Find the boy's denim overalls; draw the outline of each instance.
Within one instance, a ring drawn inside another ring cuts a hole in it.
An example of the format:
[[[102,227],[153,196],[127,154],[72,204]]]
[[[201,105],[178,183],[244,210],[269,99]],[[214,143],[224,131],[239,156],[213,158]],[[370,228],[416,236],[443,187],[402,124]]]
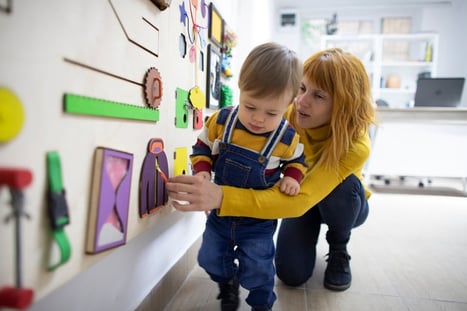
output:
[[[277,226],[277,220],[267,220],[244,217],[219,217],[214,210],[208,217],[201,247],[198,256],[198,262],[207,272],[213,281],[224,284],[236,276],[238,276],[241,286],[250,291],[246,300],[249,305],[257,307],[272,307],[276,297],[273,290],[275,273],[273,264],[274,248],[273,236]],[[266,176],[265,172],[269,157],[287,128],[287,122],[284,118],[276,130],[271,135],[260,154],[229,143],[237,121],[238,107],[232,110],[227,119],[223,137],[219,147],[219,154],[214,167],[214,179],[216,184],[248,188],[263,189],[273,186],[280,178],[280,168],[271,175]],[[233,260],[238,259],[238,266]]]

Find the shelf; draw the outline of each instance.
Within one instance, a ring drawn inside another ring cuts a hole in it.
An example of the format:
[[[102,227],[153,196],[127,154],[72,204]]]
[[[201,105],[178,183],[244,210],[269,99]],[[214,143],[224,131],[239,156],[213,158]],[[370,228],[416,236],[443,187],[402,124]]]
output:
[[[437,34],[429,32],[431,33],[421,33],[401,34],[385,34],[383,35],[385,40],[392,40],[396,41],[400,40],[415,41],[422,41],[433,40],[434,36]]]
[[[438,47],[438,35],[433,33],[419,33],[417,34],[377,34],[355,35],[348,36],[344,35],[335,35],[323,36],[321,43],[322,49],[333,47],[338,47],[357,56],[363,63],[368,73],[373,90],[374,99],[382,99],[388,103],[390,107],[396,108],[409,106],[413,103],[418,76],[429,75],[436,78]],[[394,86],[399,88],[379,88],[387,85]]]
[[[386,62],[382,62],[381,65],[383,67],[431,67],[433,66],[433,62],[415,61],[393,61],[389,62],[385,61]]]
[[[377,90],[381,92],[382,93],[391,94],[413,94],[415,93],[415,89],[394,88],[393,88],[378,88]]]

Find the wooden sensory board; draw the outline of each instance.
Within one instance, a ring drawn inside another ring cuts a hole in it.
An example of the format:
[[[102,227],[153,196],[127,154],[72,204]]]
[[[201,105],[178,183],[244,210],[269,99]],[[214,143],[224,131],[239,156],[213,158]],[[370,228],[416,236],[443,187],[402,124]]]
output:
[[[190,90],[194,83],[194,64],[186,57],[180,57],[178,42],[180,34],[187,30],[180,22],[179,4],[189,5],[189,1],[173,1],[168,9],[161,11],[149,0],[136,0],[70,1],[48,0],[44,1],[11,1],[11,10],[0,12],[0,40],[2,47],[0,54],[1,73],[0,86],[6,87],[20,98],[24,111],[25,119],[19,134],[8,142],[0,144],[0,161],[2,166],[25,167],[33,172],[33,182],[25,192],[26,202],[25,208],[32,218],[23,222],[23,246],[26,257],[38,259],[23,264],[24,283],[35,288],[37,298],[43,297],[107,255],[110,251],[92,255],[84,254],[94,150],[99,145],[134,154],[128,222],[127,241],[131,240],[174,211],[170,208],[161,209],[157,214],[141,219],[138,214],[138,182],[148,140],[154,137],[163,138],[169,163],[169,175],[189,171],[187,154],[198,133],[193,127],[192,111],[188,111],[188,127],[176,127],[176,88]],[[45,270],[45,257],[50,241],[45,195],[47,175],[44,156],[50,149],[60,153],[63,179],[71,222],[65,228],[72,247],[72,256],[67,264],[52,273]],[[100,101],[130,105],[124,109],[148,110],[140,117],[130,118],[106,117],[65,112],[65,94],[74,94],[88,98],[95,104]],[[163,96],[156,113],[145,107],[144,76],[150,67],[156,67],[161,76]],[[1,254],[0,281],[13,283],[12,269],[14,263],[8,251]],[[0,227],[0,242],[4,250],[12,250],[14,246],[12,224]],[[9,192],[3,187],[0,191],[0,219],[6,217],[10,211],[8,206]],[[200,80],[205,81],[205,72],[199,71]],[[204,90],[204,81],[199,86]]]

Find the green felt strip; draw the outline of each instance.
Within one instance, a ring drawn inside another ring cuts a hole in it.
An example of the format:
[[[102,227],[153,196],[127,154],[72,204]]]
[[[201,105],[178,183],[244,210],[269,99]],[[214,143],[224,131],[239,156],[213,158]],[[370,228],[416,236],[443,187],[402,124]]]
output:
[[[61,192],[63,189],[62,179],[61,174],[61,168],[60,159],[58,153],[54,151],[52,151],[47,153],[48,176],[50,190],[57,193]]]
[[[183,89],[177,87],[176,92],[176,113],[175,126],[178,128],[187,128],[188,126],[188,112],[187,107],[189,92]]]
[[[65,233],[63,229],[59,230],[55,230],[52,232],[55,240],[59,248],[60,252],[60,258],[54,259],[57,261],[53,261],[49,262],[48,266],[48,270],[53,270],[58,267],[67,262],[69,259],[71,255],[71,245],[66,234]]]
[[[66,93],[64,98],[65,106],[65,111],[69,113],[91,115],[117,118],[141,120],[148,121],[159,121],[159,111],[155,109],[151,108],[138,106],[117,102],[94,98],[78,95]]]
[[[64,215],[56,219],[51,220],[55,222],[62,228],[54,228],[52,224],[52,235],[60,250],[60,258],[54,258],[50,257],[51,262],[49,262],[48,270],[52,270],[68,261],[71,254],[71,246],[65,232],[62,227],[69,223],[68,217]],[[64,196],[64,188],[62,180],[61,163],[59,154],[55,151],[50,151],[46,153],[47,159],[47,170],[49,191]],[[58,211],[53,212],[53,214],[59,213],[68,215],[66,203],[63,199],[62,203],[65,205],[59,206],[49,206],[50,209],[58,208]]]

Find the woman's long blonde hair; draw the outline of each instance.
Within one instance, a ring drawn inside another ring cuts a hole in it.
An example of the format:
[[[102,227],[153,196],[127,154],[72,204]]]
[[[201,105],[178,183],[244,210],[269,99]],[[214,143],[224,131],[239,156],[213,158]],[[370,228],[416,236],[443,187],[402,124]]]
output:
[[[373,123],[374,125],[375,111],[371,91],[371,86],[368,75],[363,64],[357,57],[338,48],[330,48],[314,54],[305,61],[303,74],[320,88],[332,96],[333,108],[330,126],[331,134],[331,139],[325,147],[318,163],[328,168],[337,169],[339,162],[343,155],[347,152],[354,141],[361,135],[367,135],[369,126]]]

